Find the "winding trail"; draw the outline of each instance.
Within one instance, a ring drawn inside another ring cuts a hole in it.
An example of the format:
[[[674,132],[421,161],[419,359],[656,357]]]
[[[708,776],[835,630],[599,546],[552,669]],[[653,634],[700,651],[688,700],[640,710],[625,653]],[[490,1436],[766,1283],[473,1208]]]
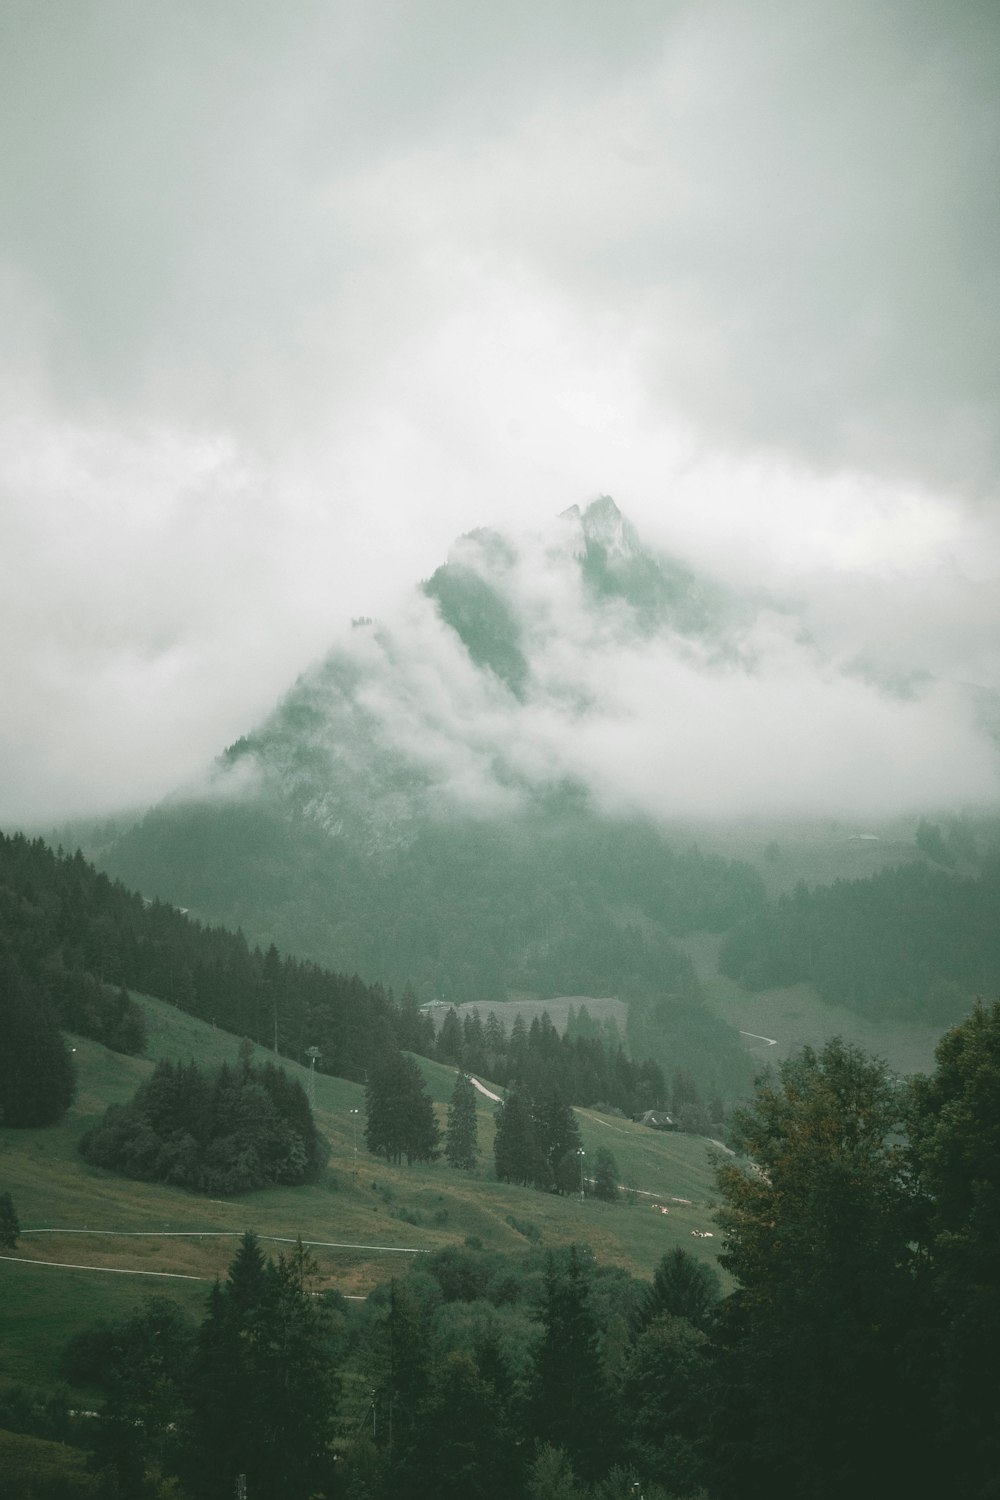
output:
[[[41,1234],[67,1234],[102,1236],[156,1238],[180,1237],[198,1239],[218,1237],[242,1238],[243,1230],[201,1230],[175,1231],[154,1229],[127,1231],[105,1229],[45,1227],[19,1230],[19,1238]],[[385,1253],[420,1254],[419,1247],[388,1246],[357,1243],[302,1240],[302,1244],[306,1247],[377,1251]],[[258,1234],[257,1238],[262,1242],[296,1244],[299,1237],[266,1235]],[[10,1259],[19,1257],[2,1257]]]
[[[48,1266],[56,1268],[81,1270],[109,1274],[140,1276],[152,1276],[161,1278],[178,1279],[206,1282],[215,1279],[183,1273],[173,1273],[151,1270],[141,1270],[112,1267],[101,1267],[72,1263],[56,1262],[2,1254],[0,1258],[2,1260],[37,1266]]]
[[[475,1089],[481,1094],[492,1101],[498,1103],[503,1103],[501,1096],[489,1090],[476,1078],[470,1074],[469,1079]]]
[[[44,1227],[19,1230],[19,1238],[48,1234],[150,1239],[179,1238],[197,1239],[216,1238],[241,1238],[243,1231],[227,1231],[207,1230],[197,1231],[135,1230],[131,1231],[71,1228]],[[204,1283],[214,1281],[216,1277],[148,1269],[138,1269],[52,1261],[2,1253],[0,1260],[29,1265],[107,1274],[189,1280]],[[303,1245],[310,1248],[357,1250],[414,1255],[421,1253],[420,1248],[308,1240],[302,1240]],[[259,1240],[270,1243],[296,1244],[298,1237],[259,1235]],[[366,1298],[342,1293],[346,1300],[366,1300]]]
[[[739,1034],[750,1039],[759,1040],[765,1043],[769,1046],[777,1045],[777,1039],[773,1039],[768,1037],[750,1033],[741,1030]]]

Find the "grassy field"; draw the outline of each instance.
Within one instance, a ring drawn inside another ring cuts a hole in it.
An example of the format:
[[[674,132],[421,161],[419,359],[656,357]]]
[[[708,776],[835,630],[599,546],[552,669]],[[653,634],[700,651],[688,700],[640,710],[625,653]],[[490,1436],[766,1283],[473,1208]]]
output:
[[[763,1064],[777,1062],[807,1044],[817,1047],[836,1035],[887,1061],[892,1068],[902,1074],[933,1071],[933,1051],[942,1034],[942,1028],[906,1022],[871,1022],[848,1010],[825,1003],[810,984],[803,983],[780,989],[747,992],[718,972],[717,960],[720,937],[702,932],[679,942],[695,964],[708,1003],[726,1020],[743,1032],[757,1035],[745,1037],[749,1051]],[[771,1046],[760,1037],[774,1039]]]
[[[149,1060],[126,1059],[84,1039],[75,1039],[79,1084],[75,1104],[61,1124],[40,1130],[0,1129],[0,1190],[12,1193],[23,1233],[12,1259],[0,1259],[0,1380],[46,1385],[57,1382],[60,1351],[69,1335],[102,1317],[118,1317],[148,1294],[167,1295],[197,1313],[213,1279],[225,1272],[240,1233],[253,1228],[276,1252],[298,1235],[312,1244],[326,1285],[358,1297],[410,1265],[417,1254],[475,1238],[488,1248],[516,1252],[535,1242],[551,1247],[574,1241],[590,1245],[598,1259],[648,1277],[663,1254],[677,1244],[711,1262],[719,1242],[692,1236],[692,1230],[713,1230],[710,1143],[691,1137],[659,1134],[625,1120],[584,1110],[577,1112],[587,1155],[606,1145],[615,1155],[622,1179],[637,1190],[618,1205],[561,1197],[497,1183],[492,1174],[493,1104],[482,1098],[479,1113],[480,1167],[475,1173],[456,1172],[443,1163],[398,1169],[368,1155],[363,1145],[363,1087],[317,1073],[315,1080],[317,1121],[330,1143],[331,1159],[319,1183],[306,1188],[264,1190],[225,1201],[208,1199],[177,1189],[129,1181],[86,1164],[75,1149],[80,1136],[109,1103],[126,1100],[160,1057],[208,1064],[237,1059],[239,1040],[149,998],[142,1001],[150,1026]],[[418,1060],[443,1126],[455,1077],[454,1069]]]
[[[808,820],[775,818],[671,825],[669,832],[678,843],[696,843],[703,851],[752,864],[763,879],[769,898],[793,890],[800,880],[810,886],[830,884],[839,879],[865,879],[882,868],[922,858],[915,844],[917,818],[873,822],[828,818]]]

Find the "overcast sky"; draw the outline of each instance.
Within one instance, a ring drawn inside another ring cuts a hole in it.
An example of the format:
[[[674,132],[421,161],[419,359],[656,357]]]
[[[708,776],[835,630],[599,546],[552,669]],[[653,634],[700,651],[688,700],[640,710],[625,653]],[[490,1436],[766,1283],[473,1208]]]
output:
[[[647,540],[732,583],[759,585],[793,600],[829,651],[1000,691],[1000,87],[1000,12],[993,1],[557,0],[170,0],[6,0],[0,15],[0,825],[142,805],[165,795],[256,721],[356,615],[390,613],[402,589],[435,570],[455,536],[480,525],[539,526],[568,506],[610,492]],[[932,784],[954,803],[996,796],[995,772],[955,750],[949,729]],[[807,747],[818,704],[809,692],[781,699],[795,742]],[[729,732],[754,706],[721,685],[707,712]],[[910,723],[900,720],[893,777],[905,786]]]

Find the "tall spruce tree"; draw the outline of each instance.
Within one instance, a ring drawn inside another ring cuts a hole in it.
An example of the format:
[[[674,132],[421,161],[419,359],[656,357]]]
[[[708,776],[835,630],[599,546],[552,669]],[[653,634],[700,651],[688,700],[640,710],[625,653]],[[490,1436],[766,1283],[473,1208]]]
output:
[[[450,1166],[458,1169],[471,1170],[475,1168],[479,1154],[478,1150],[476,1104],[475,1090],[468,1075],[461,1072],[456,1081],[449,1106],[445,1142],[445,1155]]]
[[[538,1314],[543,1333],[534,1358],[530,1424],[536,1440],[565,1450],[578,1477],[588,1480],[596,1479],[615,1462],[618,1444],[617,1424],[611,1399],[597,1321],[590,1304],[588,1278],[577,1247],[572,1245],[564,1264],[559,1265],[551,1254],[547,1258],[543,1298]]]
[[[371,1070],[366,1090],[366,1112],[365,1141],[369,1151],[397,1164],[405,1157],[408,1165],[416,1161],[432,1161],[439,1155],[441,1133],[434,1114],[433,1103],[428,1093],[418,1066],[412,1057],[397,1051],[387,1053]]]
[[[575,1115],[558,1084],[551,1083],[542,1087],[535,1099],[533,1114],[536,1139],[547,1168],[547,1183],[561,1193],[573,1192],[579,1189],[581,1180],[581,1139]]]
[[[20,1227],[12,1197],[9,1192],[0,1193],[0,1248],[9,1249],[15,1247],[20,1233]]]
[[[497,1110],[496,1127],[494,1142],[494,1164],[498,1180],[524,1185],[535,1185],[545,1178],[546,1164],[537,1142],[530,1101],[522,1086],[515,1086],[508,1094]]]
[[[312,1295],[310,1283],[316,1269],[299,1241],[291,1255],[268,1263],[254,1234],[245,1234],[223,1286],[216,1282],[199,1335],[190,1392],[190,1419],[185,1434],[186,1480],[194,1496],[209,1497],[234,1493],[239,1475],[245,1476],[247,1494],[263,1500],[303,1500],[328,1488],[333,1471],[330,1447],[337,1381],[330,1357],[327,1321],[322,1302]]]
[[[664,1255],[655,1269],[652,1283],[633,1317],[633,1329],[638,1334],[656,1319],[664,1315],[685,1319],[703,1331],[707,1330],[722,1295],[721,1279],[712,1266],[698,1260],[681,1247],[676,1247]]]

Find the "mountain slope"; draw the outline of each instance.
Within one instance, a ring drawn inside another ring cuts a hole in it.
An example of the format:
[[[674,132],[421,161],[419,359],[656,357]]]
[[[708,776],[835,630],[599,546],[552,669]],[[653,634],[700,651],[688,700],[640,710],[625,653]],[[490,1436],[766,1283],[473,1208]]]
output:
[[[299,680],[265,721],[226,750],[205,785],[166,802],[100,852],[104,866],[141,890],[243,930],[250,939],[397,987],[412,983],[420,999],[499,1002],[507,994],[634,994],[700,1009],[699,981],[674,939],[697,930],[724,931],[758,917],[764,907],[763,883],[750,867],[671,843],[661,830],[667,817],[718,816],[764,789],[771,799],[802,797],[817,779],[831,796],[877,798],[899,781],[887,743],[920,769],[921,726],[937,704],[895,695],[822,654],[793,612],[762,598],[745,597],[646,547],[608,496],[582,509],[575,506],[531,538],[480,529],[459,540],[445,563],[383,622],[359,621]],[[730,1097],[745,1071],[742,1046],[732,1032],[714,1037],[700,1063]],[[939,775],[940,739],[927,750],[928,775]],[[796,699],[795,729],[784,711]]]

